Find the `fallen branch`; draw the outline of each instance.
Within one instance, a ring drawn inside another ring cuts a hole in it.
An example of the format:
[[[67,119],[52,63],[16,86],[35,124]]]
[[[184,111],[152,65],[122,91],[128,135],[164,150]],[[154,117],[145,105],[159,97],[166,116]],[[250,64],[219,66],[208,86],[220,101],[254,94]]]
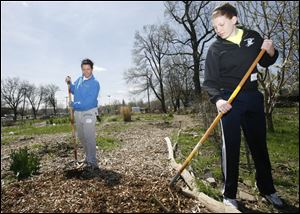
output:
[[[174,158],[174,153],[172,149],[172,145],[170,140],[167,136],[165,139],[167,143],[168,150],[169,156],[168,154],[168,158],[173,169],[179,170],[181,168],[181,164],[176,163],[175,159]],[[190,173],[185,169],[184,169],[181,175],[183,179],[184,179],[186,183],[189,187],[191,189],[195,189],[196,187],[196,186],[193,180],[195,180],[194,179]]]
[[[181,174],[181,176],[185,182],[191,190],[181,188],[181,192],[188,197],[194,198],[195,199],[199,201],[206,206],[206,208],[215,213],[240,213],[240,211],[236,209],[229,206],[225,206],[222,202],[217,201],[214,199],[208,196],[202,192],[199,192],[195,183],[195,177],[190,174],[185,168]],[[172,148],[172,144],[169,138],[167,136],[165,139],[167,144],[168,150],[168,158],[173,169],[178,170],[181,168],[181,164],[176,163],[175,159],[174,158],[174,152]]]
[[[240,211],[236,209],[229,206],[225,206],[222,202],[217,201],[211,198],[205,194],[204,193],[193,190],[193,191],[186,189],[181,188],[182,193],[188,197],[190,197],[195,199],[199,201],[206,206],[206,208],[213,212],[218,213],[240,213]]]

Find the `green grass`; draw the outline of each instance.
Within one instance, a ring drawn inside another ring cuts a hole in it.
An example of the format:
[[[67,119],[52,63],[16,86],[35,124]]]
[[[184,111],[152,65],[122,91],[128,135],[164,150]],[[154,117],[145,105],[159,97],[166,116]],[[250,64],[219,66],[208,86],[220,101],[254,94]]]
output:
[[[124,123],[123,121],[119,123],[110,123],[102,125],[102,124],[96,126],[99,127],[99,132],[106,135],[115,135],[113,134],[125,131],[131,127],[135,125],[131,123]]]
[[[37,150],[44,147],[44,145],[37,143],[33,144],[31,146],[32,149],[36,149]]]
[[[132,114],[131,118],[133,122],[136,121],[150,121],[148,122],[155,121],[170,121],[174,118],[173,114],[153,114],[149,113],[145,114],[139,113],[132,113]],[[123,122],[123,116],[121,115],[101,115],[101,120],[104,122]]]
[[[110,151],[115,149],[119,147],[120,145],[119,141],[117,139],[109,137],[99,136],[96,139],[96,144],[99,148],[100,149],[106,151]]]
[[[267,144],[272,167],[272,170],[275,187],[280,190],[282,195],[287,194],[291,195],[290,200],[297,200],[299,177],[299,123],[298,114],[295,108],[287,108],[275,110],[273,117],[275,133],[267,132]],[[219,189],[223,184],[222,179],[220,154],[221,155],[220,142],[213,142],[213,138],[210,137],[200,148],[199,154],[194,157],[191,163],[192,168],[197,179],[198,188],[212,197],[216,199],[220,199],[221,193]],[[205,130],[198,127],[192,129],[186,130],[179,136],[178,145],[183,157],[177,158],[177,161],[182,163],[196,145],[203,135]],[[242,141],[241,143],[240,166],[239,181],[242,182],[247,180],[254,184],[255,180],[255,170],[252,159],[251,160],[252,173],[250,173],[248,169],[247,161],[244,143]],[[204,179],[206,172],[210,172],[215,179],[218,185],[218,188],[214,188],[206,185],[201,182],[200,179]],[[192,135],[187,133],[196,133],[200,134],[197,138]],[[176,138],[175,132],[172,137],[173,143]],[[255,194],[254,189],[248,191]]]
[[[61,124],[53,126],[54,125],[49,125],[42,127],[35,127],[27,124],[25,125],[24,125],[16,127],[5,127],[1,128],[1,131],[4,136],[10,135],[9,134],[9,132],[14,132],[14,135],[32,135],[51,134],[60,133],[71,132],[71,129],[70,124]]]
[[[218,200],[221,200],[222,198],[219,190],[214,188],[209,185],[211,184],[207,184],[205,183],[201,180],[196,180],[196,183],[199,190],[200,191],[204,193],[209,196]]]
[[[47,120],[36,120],[20,121],[14,126],[1,127],[1,132],[4,137],[10,136],[10,132],[14,132],[13,136],[28,135],[33,135],[50,134],[71,132],[71,128],[69,122],[69,117],[64,117],[62,118],[51,118]],[[108,133],[106,134],[111,134],[115,132],[124,131],[130,127],[132,123],[124,123],[123,120],[122,115],[102,115],[101,118],[102,122],[96,126],[100,127],[104,123],[109,123],[109,126],[104,126],[103,131]],[[166,121],[170,121],[174,118],[172,114],[135,114],[133,117],[133,121],[160,121],[158,120]],[[36,127],[32,124],[44,121],[48,122],[46,126]],[[4,142],[0,143],[3,145],[8,144],[12,141],[8,138],[4,138]],[[55,126],[51,125],[55,122]]]
[[[152,121],[170,121],[175,117],[171,114],[151,114],[149,113],[145,114],[139,113],[136,113],[132,114],[132,120],[135,121],[147,121],[151,122]]]
[[[25,120],[9,121],[4,121],[2,124],[5,126],[15,126],[30,125],[37,123],[43,122],[47,120],[43,119],[23,119]]]
[[[208,139],[200,148],[197,154],[195,155],[190,164],[197,179],[196,182],[198,186],[199,191],[203,192],[211,197],[215,198],[217,200],[221,198],[221,194],[219,190],[214,188],[209,185],[204,184],[201,179],[205,180],[205,174],[208,172],[212,173],[212,175],[216,180],[220,182],[222,174],[219,166],[220,162],[220,152],[218,149],[219,144],[213,143]],[[183,157],[179,158],[176,158],[176,161],[182,163],[190,153],[199,141],[203,135],[205,130],[199,128],[192,128],[187,130],[183,133],[179,135],[178,142],[178,147],[180,150]],[[173,141],[178,136],[174,135],[172,137]],[[197,133],[199,136],[194,137],[193,133]]]
[[[64,116],[66,117],[56,118],[51,118],[46,121],[47,124],[64,124],[68,123],[69,125],[70,121],[70,117],[68,116]]]
[[[6,137],[1,137],[1,145],[7,145],[17,140],[17,137],[11,136],[4,136]]]

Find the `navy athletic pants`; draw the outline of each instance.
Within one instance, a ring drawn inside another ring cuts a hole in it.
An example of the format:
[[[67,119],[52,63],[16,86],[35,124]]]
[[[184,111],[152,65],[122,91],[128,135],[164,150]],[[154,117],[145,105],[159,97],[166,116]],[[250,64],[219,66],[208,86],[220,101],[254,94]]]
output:
[[[222,138],[222,170],[224,178],[224,183],[223,196],[230,198],[235,199],[237,191],[239,170],[239,162],[240,150],[241,134],[240,130],[242,129],[252,156],[256,170],[256,178],[257,186],[261,194],[265,195],[274,193],[276,191],[273,184],[270,161],[266,143],[266,125],[264,111],[264,99],[262,93],[257,90],[253,91],[241,91],[232,103],[232,109],[224,115],[221,120]],[[222,91],[223,100],[228,100],[232,92],[230,91]]]

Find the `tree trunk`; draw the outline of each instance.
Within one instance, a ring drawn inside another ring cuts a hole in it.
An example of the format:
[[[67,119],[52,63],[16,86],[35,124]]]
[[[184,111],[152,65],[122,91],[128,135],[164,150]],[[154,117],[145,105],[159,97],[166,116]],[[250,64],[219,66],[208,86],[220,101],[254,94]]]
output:
[[[193,79],[195,90],[195,101],[197,104],[201,103],[201,90],[199,74],[200,66],[200,60],[198,56],[198,52],[194,52],[198,49],[194,50],[193,58],[194,62],[194,72]]]
[[[25,98],[26,96],[24,94],[24,98],[22,110],[22,122],[23,120],[25,108],[25,100],[26,102]]]
[[[176,109],[179,110],[180,108],[180,99],[178,98],[176,98]]]
[[[173,98],[171,95],[171,102],[175,113],[177,110],[177,108],[176,103]]]
[[[164,113],[167,113],[165,102],[164,98],[161,99],[162,109]]]
[[[15,107],[13,110],[14,115],[13,120],[14,121],[18,120],[17,119],[17,109]]]
[[[161,82],[160,81],[160,85],[161,99],[162,109],[164,113],[167,113],[167,111],[165,103],[164,91],[163,87],[163,83]]]
[[[34,119],[37,119],[37,113],[35,108],[32,108],[33,116],[34,114]]]
[[[150,107],[151,109],[150,102],[150,94],[149,89],[150,87],[148,82],[150,81],[147,79],[147,93],[148,107],[150,113]]]
[[[177,107],[178,106],[174,105],[173,104],[174,112],[177,112]]]
[[[45,102],[45,106],[44,113],[46,117],[47,114],[47,104]]]

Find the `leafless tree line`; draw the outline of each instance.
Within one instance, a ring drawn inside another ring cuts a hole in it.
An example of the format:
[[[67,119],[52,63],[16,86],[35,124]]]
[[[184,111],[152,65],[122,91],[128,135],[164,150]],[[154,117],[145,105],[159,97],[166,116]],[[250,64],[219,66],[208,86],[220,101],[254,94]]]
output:
[[[47,105],[53,106],[54,114],[56,114],[57,102],[55,96],[56,93],[60,88],[54,84],[50,84],[43,86],[41,85],[37,87],[37,86],[27,81],[19,80],[21,79],[16,77],[12,78],[9,77],[1,80],[1,109],[6,106],[12,110],[14,115],[13,120],[16,121],[17,119],[17,115],[20,114],[24,117],[25,105],[26,101],[31,105],[32,113],[35,119],[37,118],[37,114],[42,104]]]
[[[200,71],[204,71],[200,63],[204,61],[204,56],[205,45],[214,35],[208,16],[212,10],[212,5],[207,2],[194,2],[190,1],[178,2],[164,2],[166,9],[166,15],[170,21],[175,20],[175,24],[182,26],[182,30],[178,31],[171,27],[170,24],[165,23],[160,25],[148,25],[144,26],[142,31],[137,31],[135,35],[135,40],[133,52],[134,66],[126,71],[124,75],[127,82],[136,84],[137,88],[136,93],[140,93],[146,91],[149,87],[161,104],[163,112],[167,112],[166,106],[166,102],[173,106],[174,112],[180,108],[180,102],[185,107],[189,107],[194,99],[199,103],[201,99]]]
[[[142,30],[137,31],[135,35],[135,41],[132,53],[134,65],[123,74],[128,83],[134,85],[136,89],[135,93],[152,92],[160,102],[164,112],[168,111],[166,106],[172,106],[175,111],[179,109],[181,103],[185,107],[195,104],[201,107],[199,109],[201,113],[208,111],[202,106],[207,106],[205,95],[201,89],[201,81],[204,70],[204,63],[207,49],[215,35],[210,20],[212,12],[216,5],[216,2],[204,1],[164,1],[166,19],[164,23],[159,25],[145,25]],[[298,68],[299,64],[299,3],[294,1],[237,1],[235,4],[238,10],[239,23],[245,27],[257,31],[264,37],[272,38],[275,46],[279,53],[279,58],[276,64],[266,69],[262,69],[259,78],[260,86],[265,96],[266,115],[269,129],[273,131],[272,113],[283,89],[294,85],[298,88],[299,76]]]

